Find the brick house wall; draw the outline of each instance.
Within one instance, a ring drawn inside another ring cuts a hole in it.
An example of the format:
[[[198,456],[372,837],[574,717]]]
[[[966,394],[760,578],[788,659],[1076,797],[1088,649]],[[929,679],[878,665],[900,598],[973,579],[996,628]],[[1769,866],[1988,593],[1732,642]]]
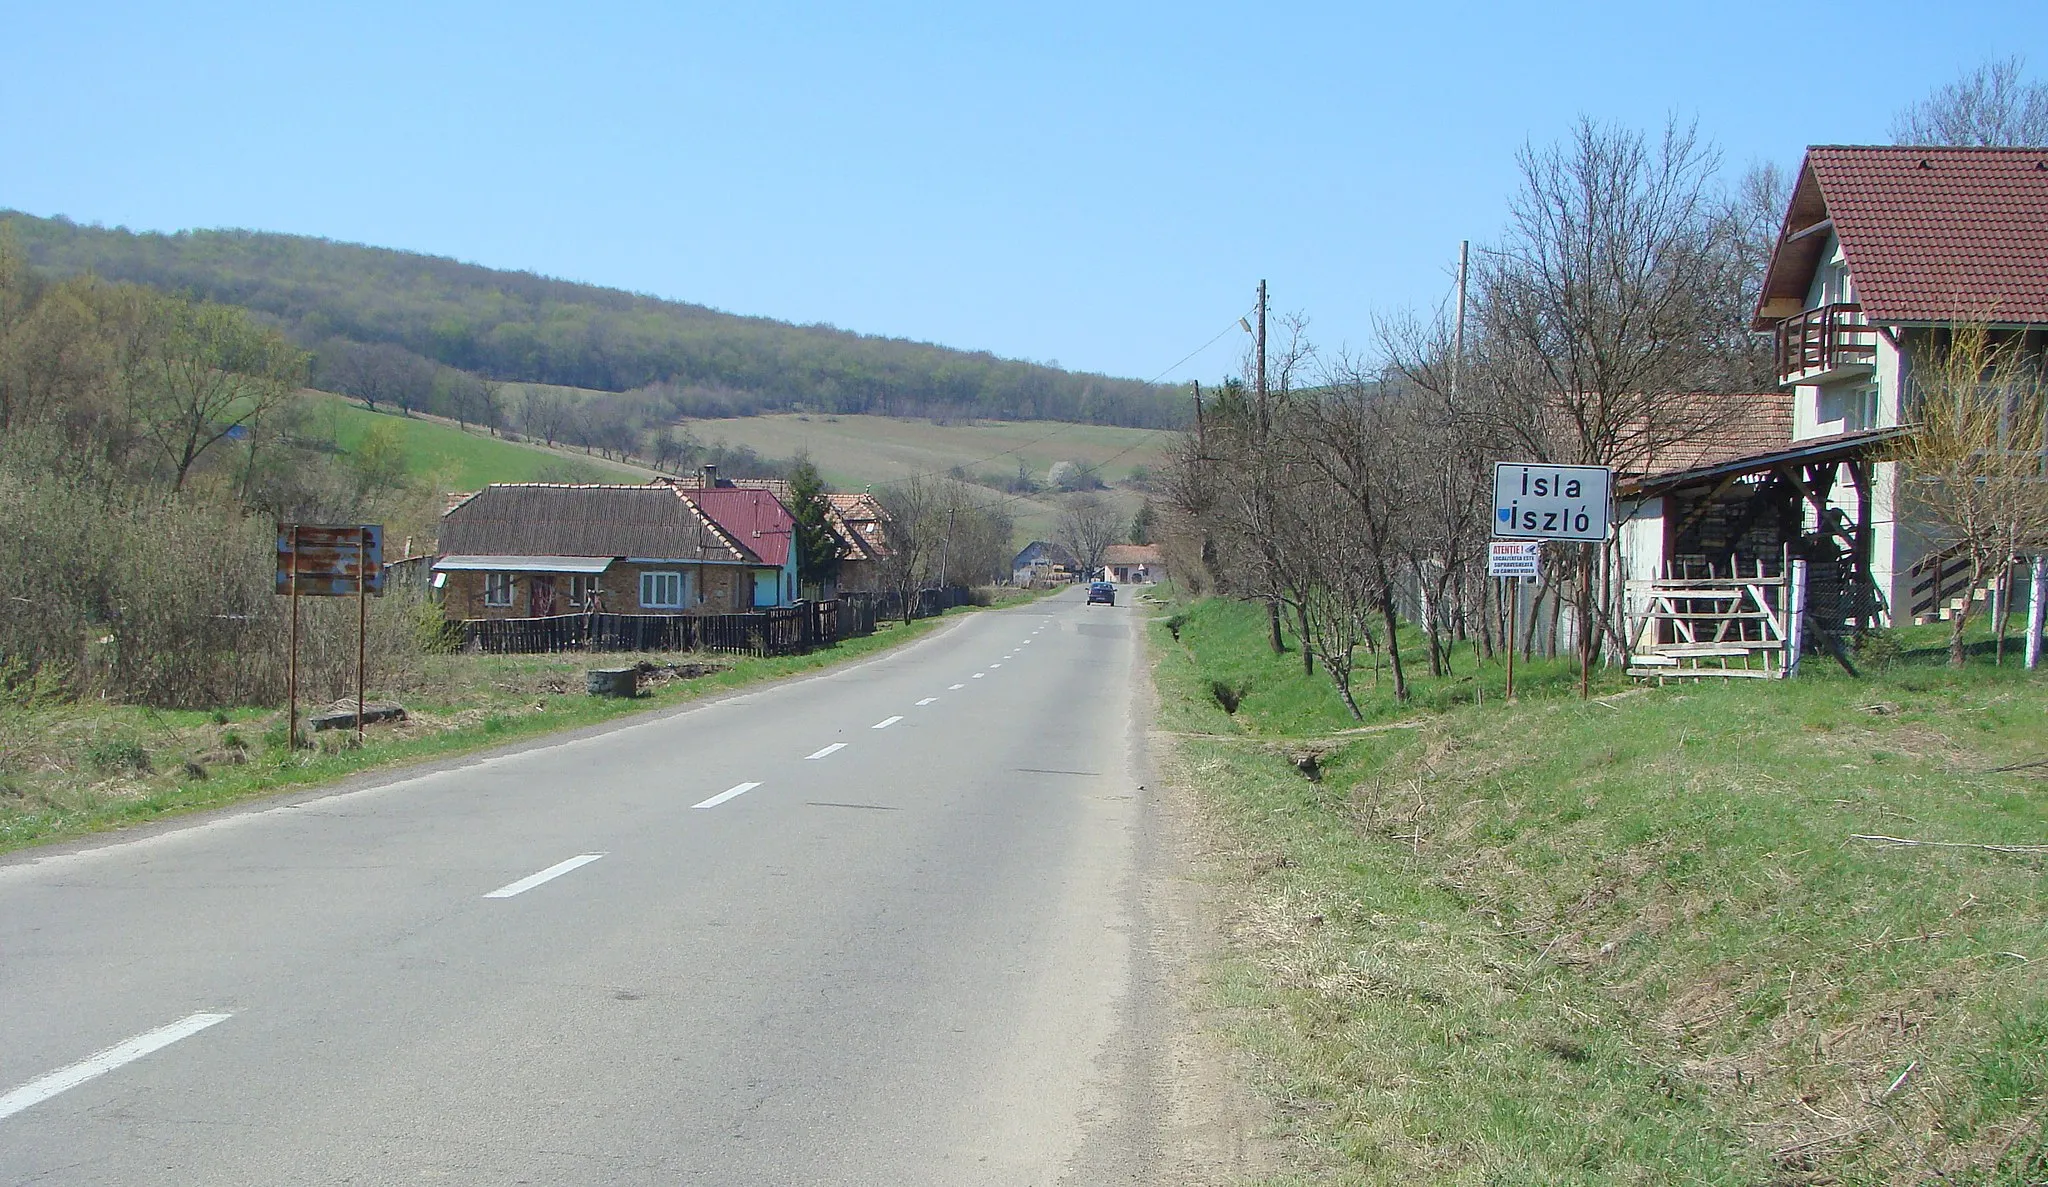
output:
[[[751,610],[753,567],[734,565],[701,565],[691,562],[637,564],[618,560],[596,578],[605,613],[730,613]],[[512,598],[509,606],[489,606],[483,602],[487,573],[473,570],[448,571],[442,593],[444,614],[450,619],[505,619],[530,617],[532,581],[536,578],[553,580],[557,614],[578,613],[584,608],[568,604],[571,574],[512,573]],[[645,608],[638,603],[641,571],[646,570],[685,572],[687,581],[703,583],[704,602],[686,607],[683,611]]]

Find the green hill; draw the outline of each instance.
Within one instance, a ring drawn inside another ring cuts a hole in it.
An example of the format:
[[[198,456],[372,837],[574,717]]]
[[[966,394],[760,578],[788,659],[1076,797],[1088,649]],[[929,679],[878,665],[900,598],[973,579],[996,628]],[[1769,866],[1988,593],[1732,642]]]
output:
[[[411,253],[298,236],[232,229],[140,234],[0,211],[0,227],[18,239],[32,264],[57,274],[88,272],[254,309],[283,323],[295,339],[316,350],[323,375],[351,343],[401,348],[419,368],[437,365],[497,381],[547,384],[612,392],[659,386],[663,404],[680,416],[733,415],[803,409],[836,413],[931,414],[1160,427],[1177,426],[1187,413],[1177,392],[1142,383],[998,358],[991,354],[726,313],[702,306]]]

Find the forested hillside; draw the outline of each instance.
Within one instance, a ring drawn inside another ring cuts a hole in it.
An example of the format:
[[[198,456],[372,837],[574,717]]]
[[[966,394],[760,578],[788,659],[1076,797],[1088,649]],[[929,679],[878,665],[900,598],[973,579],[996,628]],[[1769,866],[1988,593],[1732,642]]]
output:
[[[314,353],[315,378],[325,382],[365,366],[348,355],[362,344],[411,356],[383,360],[382,370],[409,363],[420,376],[448,367],[484,380],[548,384],[613,392],[658,387],[662,404],[683,416],[725,416],[807,409],[825,412],[1057,420],[1145,427],[1178,427],[1186,412],[1175,393],[1144,384],[906,341],[730,314],[699,306],[422,255],[289,235],[230,230],[137,234],[0,211],[0,227],[10,228],[32,265],[59,274],[91,273],[244,307],[277,319],[290,337]]]

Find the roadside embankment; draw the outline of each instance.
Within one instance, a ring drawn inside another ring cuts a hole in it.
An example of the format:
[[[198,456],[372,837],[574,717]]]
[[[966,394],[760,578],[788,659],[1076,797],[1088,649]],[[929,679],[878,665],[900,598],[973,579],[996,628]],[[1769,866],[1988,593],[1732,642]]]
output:
[[[1418,690],[1419,709],[1369,704],[1364,730],[1302,674],[1298,655],[1265,652],[1258,610],[1205,601],[1154,621],[1151,639],[1171,776],[1195,790],[1216,833],[1214,870],[1227,906],[1227,954],[1212,980],[1216,1015],[1248,1052],[1297,1155],[1299,1180],[1323,1183],[2037,1183],[2048,1180],[2048,739],[2048,679],[1983,663],[1957,672],[1905,658],[1856,680],[1818,663],[1801,679],[1626,690],[1581,703],[1560,669],[1539,669],[1514,705],[1486,691],[1491,675],[1459,657],[1476,696]],[[1237,694],[1235,714],[1218,702],[1218,682]]]

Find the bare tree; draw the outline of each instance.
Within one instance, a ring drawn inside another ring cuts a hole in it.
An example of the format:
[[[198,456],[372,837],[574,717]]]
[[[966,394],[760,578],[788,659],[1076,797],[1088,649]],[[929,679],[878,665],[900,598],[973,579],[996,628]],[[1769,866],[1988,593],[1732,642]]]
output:
[[[573,410],[565,399],[552,389],[536,386],[527,386],[523,393],[520,426],[522,432],[529,437],[540,437],[550,448],[573,427]]]
[[[1102,566],[1103,555],[1107,548],[1121,539],[1126,525],[1121,513],[1113,502],[1094,492],[1082,492],[1067,496],[1062,502],[1057,527],[1058,542],[1066,548],[1082,566],[1085,574],[1092,575]]]
[[[1402,553],[1401,527],[1409,512],[1409,489],[1400,476],[1412,460],[1405,457],[1385,388],[1371,375],[1356,370],[1333,375],[1318,399],[1305,405],[1306,462],[1330,485],[1339,512],[1348,526],[1347,562],[1361,570],[1347,579],[1357,591],[1368,592],[1379,612],[1397,700],[1407,700],[1408,690],[1398,642],[1398,614],[1394,599]]]
[[[2028,147],[2048,145],[2048,84],[2024,79],[2024,57],[2016,55],[1990,60],[1899,113],[1894,119],[1891,132],[1897,144],[1957,146],[2005,146]]]
[[[1475,367],[1485,372],[1488,402],[1470,405],[1470,413],[1490,420],[1486,434],[1523,459],[1642,470],[1653,456],[1681,440],[1716,432],[1729,416],[1727,406],[1698,394],[1725,389],[1733,291],[1725,207],[1713,181],[1719,157],[1690,127],[1669,122],[1655,143],[1638,131],[1582,120],[1566,142],[1518,156],[1523,178],[1505,241],[1481,256]],[[1576,550],[1577,639],[1589,654],[1599,636],[1616,636],[1611,589],[1596,580],[1592,550]]]
[[[1924,357],[1914,373],[1914,431],[1899,443],[1895,456],[1905,471],[1904,493],[1917,521],[1932,525],[1926,542],[1937,555],[1966,558],[1973,591],[2018,552],[2048,548],[2048,409],[2039,362],[2024,355],[2022,338],[2000,338],[1980,323],[1952,326],[1944,346]],[[1963,635],[1974,600],[1966,595],[1950,621],[1949,662],[1959,668],[1964,662]]]
[[[1353,688],[1358,648],[1374,648],[1372,620],[1381,610],[1381,589],[1372,576],[1377,571],[1370,554],[1370,533],[1359,530],[1334,483],[1309,487],[1312,504],[1304,518],[1298,542],[1311,569],[1301,601],[1305,648],[1318,657],[1353,719],[1363,719]]]

